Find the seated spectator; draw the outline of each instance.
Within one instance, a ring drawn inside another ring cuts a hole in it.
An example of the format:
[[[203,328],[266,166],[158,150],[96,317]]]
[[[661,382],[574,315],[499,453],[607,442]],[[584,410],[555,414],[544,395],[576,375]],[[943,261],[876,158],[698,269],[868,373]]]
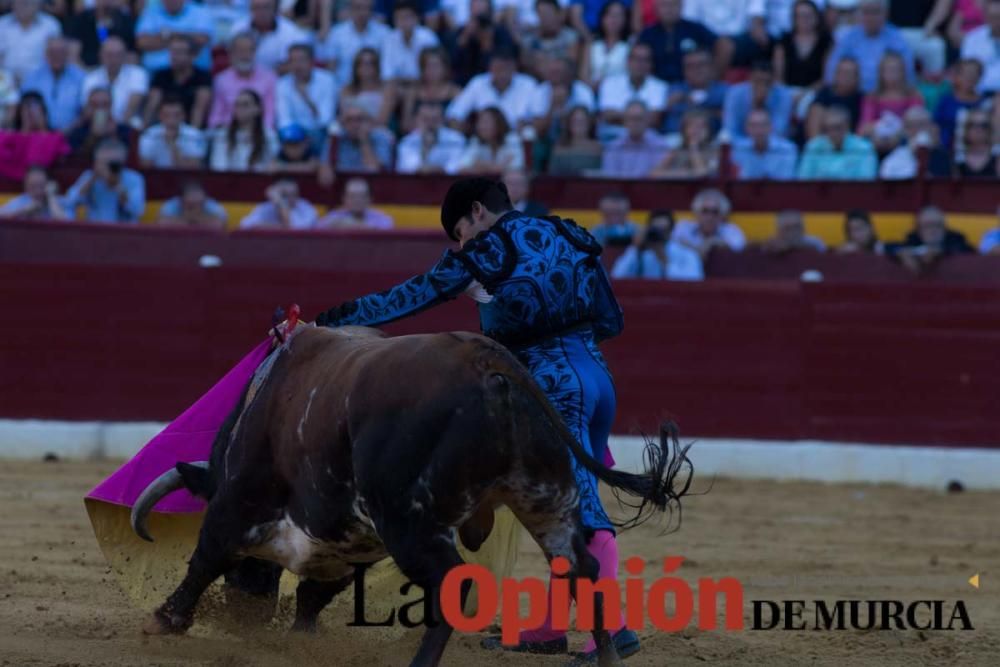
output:
[[[822,130],[821,126],[825,113],[829,108],[840,107],[848,111],[850,127],[857,128],[860,121],[863,96],[860,89],[860,70],[857,61],[851,58],[844,58],[838,64],[835,70],[833,84],[822,87],[817,94],[809,109],[806,120],[806,140],[819,136]]]
[[[345,183],[343,195],[342,206],[321,218],[317,226],[322,229],[373,229],[384,230],[393,228],[393,220],[388,214],[371,207],[371,195],[367,181],[360,178],[352,178]]]
[[[928,161],[925,172],[934,177],[946,177],[950,175],[951,161],[949,153],[940,146],[937,129],[929,111],[923,106],[911,108],[905,112],[902,122],[903,126],[903,139],[898,147],[883,159],[879,170],[880,178],[888,180],[902,180],[915,178],[920,170],[920,158],[917,152],[922,148],[928,151]]]
[[[214,171],[265,171],[269,169],[277,151],[277,139],[272,129],[265,124],[261,99],[257,93],[248,88],[238,93],[228,127],[216,128],[212,133],[212,140],[209,158],[209,168]]]
[[[985,8],[987,4],[986,0],[936,0],[934,9],[927,25],[928,31],[937,29],[942,23],[946,23],[945,31],[950,47],[956,50],[960,49],[964,38],[971,32],[982,26],[986,23],[986,17]]]
[[[247,32],[254,36],[256,41],[255,61],[259,66],[279,72],[284,72],[289,50],[294,44],[311,43],[311,35],[300,28],[291,20],[276,13],[280,3],[275,0],[249,0],[249,16],[233,25],[231,31],[237,33]]]
[[[157,116],[160,105],[165,98],[173,97],[181,101],[186,119],[191,126],[200,129],[205,126],[212,98],[212,78],[208,71],[194,67],[195,45],[185,36],[173,35],[168,42],[169,66],[153,73],[150,84],[150,91],[144,113],[147,127]]]
[[[160,208],[157,224],[165,226],[182,226],[218,230],[225,230],[228,216],[223,206],[215,200],[208,197],[200,183],[196,181],[186,181],[182,187],[181,194],[166,201]]]
[[[731,210],[730,200],[720,191],[715,189],[707,189],[698,193],[692,202],[692,209],[696,220],[685,220],[678,222],[671,237],[675,241],[697,252],[704,261],[715,247],[726,248],[733,251],[742,251],[746,244],[745,236],[740,228],[727,220]]]
[[[274,70],[258,65],[255,61],[256,42],[253,36],[247,33],[239,33],[229,42],[229,57],[230,67],[215,76],[213,84],[212,104],[208,122],[210,129],[228,125],[233,117],[235,103],[242,90],[251,89],[261,101],[265,125],[272,128],[275,118],[275,99],[277,80]]]
[[[26,171],[23,182],[24,192],[0,207],[0,218],[13,218],[37,220],[66,220],[71,218],[71,212],[68,208],[65,201],[59,196],[57,183],[50,179],[44,168],[40,167],[31,167]]]
[[[806,234],[805,225],[801,212],[794,210],[785,210],[778,213],[775,220],[775,235],[759,244],[764,252],[776,254],[781,254],[797,250],[813,250],[819,252],[826,252],[826,246],[822,239]]]
[[[111,91],[106,88],[93,88],[87,96],[83,111],[75,123],[68,128],[67,138],[74,154],[92,155],[98,144],[106,139],[115,138],[122,143],[128,145],[131,132],[129,126],[122,123],[115,122],[111,114]]]
[[[524,49],[522,56],[525,69],[538,78],[544,77],[544,62],[550,58],[579,62],[581,50],[581,40],[576,31],[566,25],[566,17],[562,8],[557,0],[533,0],[538,18],[538,26],[521,39]]]
[[[888,12],[888,0],[859,0],[860,24],[848,30],[838,38],[826,65],[826,82],[832,84],[837,65],[844,57],[851,57],[859,64],[861,89],[866,93],[874,91],[878,83],[878,72],[881,61],[887,52],[896,52],[903,60],[907,83],[915,83],[915,76],[912,53],[906,41],[898,29],[887,22]]]
[[[469,0],[469,18],[457,35],[453,61],[455,65],[456,79],[460,85],[467,86],[476,78],[485,76],[479,73],[492,69],[495,54],[502,53],[506,59],[516,61],[516,42],[507,29],[493,20],[493,8],[491,0]],[[496,104],[495,99],[489,104]]]
[[[394,29],[383,41],[380,48],[381,78],[388,82],[414,82],[420,78],[419,60],[424,50],[439,47],[439,38],[430,28],[420,25],[420,8],[415,0],[399,0],[393,4],[392,14]]]
[[[681,120],[688,111],[697,110],[707,113],[714,133],[721,127],[722,113],[727,91],[726,85],[714,79],[714,67],[711,54],[703,50],[693,50],[684,55],[683,61],[684,81],[670,87],[663,130],[668,133],[680,132]]]
[[[611,192],[602,196],[598,204],[600,216],[600,222],[590,230],[595,239],[604,247],[621,247],[629,245],[633,240],[640,229],[638,224],[629,219],[630,209],[630,201],[627,196],[620,192]]]
[[[0,145],[3,149],[3,158],[0,162],[0,176],[12,180],[22,180],[31,166],[48,167],[70,153],[70,148],[64,135],[49,127],[44,101],[38,93],[30,92],[23,95],[16,107],[11,130],[0,130]]]
[[[140,135],[138,148],[140,163],[144,168],[196,168],[203,164],[207,150],[207,142],[203,132],[184,122],[184,113],[183,104],[179,98],[170,97],[163,100],[158,115],[159,123],[150,127]]]
[[[304,230],[317,228],[318,216],[315,207],[300,196],[298,184],[292,179],[283,179],[276,182],[266,190],[267,201],[257,206],[239,222],[240,229],[269,228]]]
[[[310,135],[303,127],[297,124],[292,124],[283,127],[278,131],[279,148],[275,158],[274,167],[276,171],[303,173],[317,173],[321,165],[321,155]]]
[[[880,155],[890,151],[897,145],[902,136],[902,118],[908,109],[924,106],[923,96],[907,82],[903,60],[898,54],[887,53],[879,67],[879,79],[876,89],[864,97],[858,134],[872,141]]]
[[[13,0],[10,13],[0,17],[0,63],[19,81],[23,81],[26,76],[43,62],[46,43],[49,38],[60,36],[62,27],[55,18],[41,11],[42,7],[42,0]]]
[[[535,81],[532,77],[517,72],[517,61],[513,51],[498,49],[491,58],[488,72],[473,77],[458,96],[451,102],[446,111],[446,117],[454,124],[464,123],[472,113],[491,107],[498,108],[502,111],[509,125],[516,129],[530,120],[530,105],[536,85]]]
[[[548,173],[552,175],[571,176],[579,176],[588,171],[599,170],[602,161],[603,147],[596,138],[596,126],[593,117],[586,108],[577,106],[568,113],[562,128],[561,136],[551,152],[548,164]]]
[[[627,64],[627,73],[607,77],[601,84],[598,96],[598,105],[602,122],[614,125],[621,125],[627,105],[636,100],[641,101],[649,112],[657,116],[650,121],[658,126],[659,116],[666,108],[668,93],[667,83],[651,75],[653,55],[648,45],[640,43],[633,46],[629,52]]]
[[[170,67],[169,39],[175,36],[186,38],[192,47],[195,66],[202,70],[209,70],[212,64],[209,47],[213,34],[213,26],[209,14],[202,4],[187,0],[160,0],[159,2],[146,4],[135,27],[136,48],[142,55],[142,66],[149,71],[161,70]]]
[[[697,252],[671,239],[674,226],[674,218],[672,212],[667,210],[655,210],[650,213],[646,226],[636,233],[632,243],[616,261],[611,272],[611,277],[615,279],[630,279],[679,280],[698,281],[704,279],[704,272],[701,258]]]
[[[393,146],[393,137],[385,127],[375,127],[372,119],[365,108],[350,102],[344,102],[340,108],[340,123],[342,131],[337,140],[337,152],[336,167],[338,171],[375,172],[388,169],[391,165]]]
[[[18,84],[13,74],[0,67],[0,127],[7,127],[11,124],[16,105],[19,99]]]
[[[403,94],[401,115],[403,130],[414,130],[418,107],[424,103],[436,103],[446,107],[462,91],[452,80],[449,60],[446,52],[440,48],[422,50],[419,60],[420,77],[414,86],[407,87]]]
[[[860,12],[858,0],[826,0],[826,24],[832,35],[835,43],[843,39],[860,24]]]
[[[914,56],[914,60],[920,63],[923,77],[935,81],[939,80],[945,68],[946,60],[946,41],[932,29],[927,29],[927,24],[933,12],[935,0],[889,0],[889,21],[898,28]]]
[[[81,64],[88,69],[99,66],[99,55],[102,42],[111,37],[116,37],[122,41],[129,52],[135,52],[135,19],[123,0],[94,0],[92,7],[85,9],[70,20],[65,34],[71,42],[71,57],[73,61]]]
[[[1000,227],[991,230],[986,233],[981,240],[979,250],[980,254],[995,256],[1000,256]],[[997,214],[1000,218],[1000,209],[998,209]]]
[[[22,82],[21,92],[35,92],[41,95],[49,112],[49,123],[53,129],[61,131],[70,128],[79,116],[82,106],[81,97],[82,85],[85,74],[82,69],[69,62],[69,44],[61,35],[47,39],[45,50],[45,64],[29,73]]]
[[[688,113],[682,122],[679,144],[671,148],[651,173],[650,177],[686,179],[701,179],[716,175],[718,171],[719,161],[719,150],[712,133],[708,116],[696,110]]]
[[[933,206],[926,206],[918,212],[914,231],[910,232],[903,243],[887,244],[885,250],[887,255],[897,259],[906,267],[919,275],[924,273],[942,257],[976,252],[963,234],[947,228],[945,214],[940,208]]]
[[[959,178],[996,178],[998,174],[997,145],[993,124],[988,113],[980,110],[973,110],[966,113],[957,138],[953,158],[952,175]]]
[[[315,146],[320,146],[325,139],[328,128],[335,119],[335,112],[338,94],[336,80],[333,74],[323,69],[314,66],[314,49],[308,44],[295,44],[288,51],[288,73],[281,77],[276,88],[276,119],[279,128],[297,124],[305,129]]]
[[[377,126],[386,127],[397,104],[394,89],[381,80],[378,51],[366,47],[358,51],[354,64],[350,83],[342,88],[340,92],[341,103],[357,105],[365,109]]]
[[[501,179],[507,189],[510,200],[512,204],[512,208],[532,217],[543,217],[549,215],[549,208],[543,203],[530,199],[531,181],[530,176],[522,169],[508,169],[503,174]]]
[[[447,166],[458,160],[464,150],[466,142],[463,134],[443,125],[444,116],[442,104],[435,102],[422,102],[417,109],[416,128],[400,140],[397,148],[396,171],[402,173],[443,173]]]
[[[581,78],[588,83],[597,90],[606,78],[627,74],[627,62],[629,46],[631,19],[629,6],[619,0],[611,0],[607,2],[593,3],[602,5],[593,40],[588,48],[583,48],[583,62],[581,68]],[[580,8],[581,4],[573,4],[572,8]]]
[[[702,24],[682,18],[682,0],[655,0],[657,23],[644,29],[639,36],[639,43],[649,45],[653,58],[653,71],[656,77],[671,84],[679,82],[682,78],[682,60],[685,53],[694,49],[714,50],[717,36]],[[726,63],[720,68],[724,71]]]
[[[841,107],[832,107],[824,112],[822,133],[809,141],[806,145],[798,168],[798,178],[804,180],[874,180],[878,166],[877,154],[869,141],[850,132],[849,113]]]
[[[818,7],[812,0],[794,0],[792,29],[782,35],[775,45],[774,54],[774,69],[778,80],[793,89],[801,90],[818,89],[822,84],[824,71],[823,67],[834,43]]]
[[[941,97],[934,113],[934,121],[940,131],[941,143],[946,149],[950,149],[953,144],[958,116],[965,111],[983,106],[986,100],[978,91],[979,82],[982,78],[983,70],[982,64],[978,60],[968,59],[959,62],[954,69],[952,80],[951,90]]]
[[[499,174],[508,169],[523,169],[525,165],[523,144],[516,132],[512,131],[503,113],[496,107],[488,107],[476,113],[473,135],[462,152],[454,162],[446,168],[449,173],[464,174]]]
[[[771,39],[766,27],[764,3],[757,0],[685,0],[683,14],[684,18],[700,23],[713,33],[721,38],[718,47],[720,55],[720,66],[724,68],[732,66],[744,67],[760,59],[770,59],[772,50]]]
[[[647,178],[653,170],[660,163],[668,149],[666,139],[651,129],[650,113],[644,103],[637,100],[626,105],[624,116],[625,135],[609,144],[603,153],[601,171],[603,176],[613,178]]]
[[[82,95],[84,100],[93,88],[108,88],[111,93],[111,115],[116,122],[131,124],[140,110],[149,89],[149,80],[147,72],[142,67],[126,63],[127,50],[124,42],[116,37],[109,37],[101,44],[100,57],[101,66],[85,75],[82,85]]]
[[[754,109],[765,109],[770,113],[772,130],[776,136],[788,136],[793,108],[793,97],[791,91],[783,85],[776,82],[771,62],[764,60],[754,62],[749,81],[731,86],[726,95],[723,114],[723,127],[731,137],[744,137],[750,111]]]
[[[349,18],[336,24],[317,45],[317,56],[335,73],[339,86],[345,86],[350,82],[356,56],[362,48],[378,49],[391,32],[388,27],[372,18],[373,0],[350,0],[348,7]]]
[[[985,93],[1000,92],[1000,53],[995,46],[1000,38],[1000,0],[986,0],[985,14],[986,24],[969,32],[963,39],[961,49],[961,58],[978,60],[983,66],[984,72],[979,84],[979,91]]]
[[[551,57],[541,57],[544,79],[535,88],[530,105],[529,114],[534,123],[537,137],[541,140],[547,142],[553,141],[559,134],[566,115],[573,107],[581,106],[592,111],[595,107],[595,100],[592,90],[586,85],[575,78],[575,67],[572,61]]]
[[[771,124],[770,115],[765,109],[757,109],[750,112],[747,120],[746,131],[747,136],[734,139],[732,146],[731,159],[738,172],[738,178],[745,180],[795,180],[799,149],[788,139],[774,135]]]
[[[73,211],[82,206],[85,211],[84,220],[95,222],[138,224],[145,208],[145,181],[141,174],[125,167],[128,150],[126,145],[115,139],[105,139],[97,147],[94,153],[93,166],[82,174],[67,193],[67,206]]]
[[[845,242],[835,250],[840,254],[863,253],[880,255],[884,253],[884,247],[877,235],[870,215],[867,211],[859,210],[851,210],[845,216],[844,228]]]

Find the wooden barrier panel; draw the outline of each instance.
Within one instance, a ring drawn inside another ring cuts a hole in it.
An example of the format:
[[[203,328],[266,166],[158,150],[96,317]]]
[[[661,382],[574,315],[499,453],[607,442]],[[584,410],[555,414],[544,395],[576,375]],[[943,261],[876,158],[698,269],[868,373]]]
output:
[[[783,281],[717,281],[700,284],[621,282],[615,285],[627,317],[625,334],[604,346],[619,392],[616,432],[653,431],[660,418],[674,416],[686,435],[988,446],[1000,443],[1000,288],[914,284],[805,284]],[[164,421],[180,413],[265,334],[275,305],[298,301],[306,318],[345,299],[388,287],[408,274],[400,271],[351,271],[223,266],[214,268],[0,262],[0,367],[0,417]],[[386,328],[393,333],[477,329],[474,304],[465,297]]]

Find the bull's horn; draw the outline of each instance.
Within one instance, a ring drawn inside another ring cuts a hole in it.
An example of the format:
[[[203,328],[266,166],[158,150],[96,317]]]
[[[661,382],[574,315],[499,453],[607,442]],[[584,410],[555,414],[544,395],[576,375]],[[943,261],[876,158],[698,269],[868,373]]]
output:
[[[147,486],[133,505],[131,513],[131,526],[134,532],[141,538],[150,542],[154,541],[148,532],[146,524],[147,515],[160,500],[171,492],[184,488],[184,483],[180,473],[174,468],[170,468]],[[209,463],[205,461],[190,462],[190,465],[208,469]]]

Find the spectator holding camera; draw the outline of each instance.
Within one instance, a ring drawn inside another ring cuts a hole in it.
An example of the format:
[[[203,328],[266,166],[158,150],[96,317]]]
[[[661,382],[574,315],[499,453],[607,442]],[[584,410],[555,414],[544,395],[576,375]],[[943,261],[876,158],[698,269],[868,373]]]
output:
[[[696,281],[704,279],[704,272],[701,258],[697,252],[671,239],[674,226],[674,217],[670,210],[653,210],[650,214],[646,225],[635,233],[632,243],[616,261],[611,272],[611,277],[617,279],[628,279],[679,280]]]
[[[68,220],[71,216],[71,212],[64,201],[59,195],[57,183],[49,178],[45,168],[35,166],[28,169],[23,180],[24,192],[0,207],[0,218],[12,218],[42,220]]]
[[[254,208],[240,223],[240,228],[246,229],[257,228],[273,228],[303,230],[313,229],[317,226],[318,216],[315,208],[307,201],[300,197],[298,185],[294,180],[283,179],[274,183],[266,191],[267,201]]]
[[[115,139],[106,139],[99,144],[95,151],[92,168],[84,172],[68,192],[67,199],[71,210],[83,206],[85,210],[85,219],[89,221],[133,224],[137,224],[145,209],[145,181],[141,174],[125,167],[127,156],[127,146]]]
[[[493,22],[493,6],[491,0],[469,0],[469,19],[462,27],[457,37],[457,47],[454,53],[455,72],[458,82],[463,86],[488,69],[495,53],[514,54],[516,50],[516,43],[510,32],[504,27]],[[516,56],[504,55],[516,60]]]

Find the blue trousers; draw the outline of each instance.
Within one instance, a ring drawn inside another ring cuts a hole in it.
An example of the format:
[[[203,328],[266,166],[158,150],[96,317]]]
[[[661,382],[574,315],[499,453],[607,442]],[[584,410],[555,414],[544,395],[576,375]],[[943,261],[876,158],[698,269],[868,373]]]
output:
[[[562,417],[570,431],[595,459],[603,463],[616,407],[615,391],[610,373],[592,335],[588,332],[572,334],[552,339],[541,344],[520,350],[516,353]],[[573,463],[576,480],[580,495],[580,504],[583,523],[589,534],[598,530],[615,531],[601,503],[598,491],[598,480],[574,458]]]

